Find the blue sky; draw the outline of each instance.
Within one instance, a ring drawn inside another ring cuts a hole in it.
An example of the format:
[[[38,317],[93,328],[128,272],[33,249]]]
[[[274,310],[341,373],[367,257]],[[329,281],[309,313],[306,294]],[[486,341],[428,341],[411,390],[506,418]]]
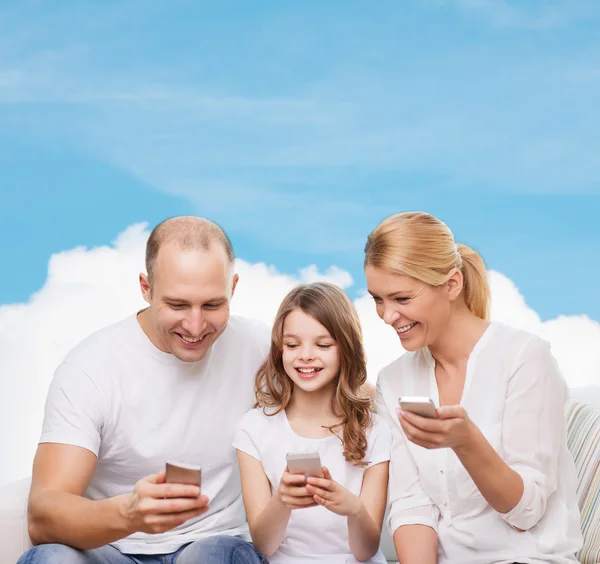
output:
[[[0,304],[24,301],[44,284],[49,255],[72,247],[108,244],[128,225],[146,220],[151,226],[165,217],[185,213],[204,215],[221,223],[232,237],[238,256],[252,262],[264,261],[290,273],[309,264],[336,265],[353,273],[355,292],[364,286],[361,251],[367,234],[385,215],[418,208],[438,215],[450,225],[458,240],[480,249],[489,267],[509,276],[543,319],[582,313],[600,321],[597,281],[600,275],[600,112],[600,8],[596,1],[420,0],[366,2],[347,0],[288,2],[114,1],[0,2],[0,246],[3,267],[0,279]]]

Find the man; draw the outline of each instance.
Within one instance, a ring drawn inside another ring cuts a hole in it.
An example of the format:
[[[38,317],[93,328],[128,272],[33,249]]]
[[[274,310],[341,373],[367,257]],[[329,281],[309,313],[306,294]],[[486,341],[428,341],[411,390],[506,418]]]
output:
[[[254,374],[267,354],[270,340],[267,326],[230,315],[230,302],[238,281],[231,242],[215,223],[196,217],[177,217],[163,222],[152,231],[146,248],[146,275],[140,274],[141,292],[149,307],[122,321],[93,334],[73,349],[55,372],[48,396],[42,433],[35,459],[29,505],[29,534],[35,547],[21,557],[18,564],[159,563],[195,564],[258,563],[263,559],[246,540],[247,529],[232,438],[236,423],[253,404]],[[169,459],[202,467],[202,490],[197,486],[165,482],[165,461]]]

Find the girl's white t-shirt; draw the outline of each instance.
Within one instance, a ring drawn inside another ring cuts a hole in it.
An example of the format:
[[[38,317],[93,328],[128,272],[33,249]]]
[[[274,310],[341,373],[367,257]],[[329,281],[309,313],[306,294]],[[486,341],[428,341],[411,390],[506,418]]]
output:
[[[328,468],[333,479],[355,495],[359,495],[365,470],[378,463],[389,461],[392,437],[388,423],[373,413],[373,425],[367,433],[368,446],[365,458],[370,464],[361,468],[346,462],[343,453],[342,441],[335,435],[320,439],[312,439],[299,436],[292,429],[284,411],[272,416],[267,415],[259,407],[247,413],[238,424],[234,437],[234,447],[260,461],[270,482],[272,491],[277,488],[286,466],[286,453],[293,452],[318,451],[322,465]],[[330,564],[357,563],[350,549],[346,517],[340,516],[321,506],[292,511],[284,539],[275,554],[269,557],[270,564],[297,564],[305,562],[326,562]],[[380,550],[369,562],[380,564],[387,562]]]

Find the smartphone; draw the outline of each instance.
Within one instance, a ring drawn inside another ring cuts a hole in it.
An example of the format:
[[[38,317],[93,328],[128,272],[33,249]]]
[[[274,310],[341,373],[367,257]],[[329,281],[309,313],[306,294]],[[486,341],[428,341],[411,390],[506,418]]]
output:
[[[191,485],[195,485],[201,488],[201,468],[197,466],[171,461],[166,461],[166,477],[165,481],[168,483],[175,483]]]
[[[437,418],[436,407],[432,399],[427,397],[413,396],[404,396],[399,398],[398,402],[401,409],[428,418]]]
[[[288,472],[294,474],[302,474],[306,477],[323,478],[320,456],[317,452],[304,452],[302,453],[288,453],[286,457]]]

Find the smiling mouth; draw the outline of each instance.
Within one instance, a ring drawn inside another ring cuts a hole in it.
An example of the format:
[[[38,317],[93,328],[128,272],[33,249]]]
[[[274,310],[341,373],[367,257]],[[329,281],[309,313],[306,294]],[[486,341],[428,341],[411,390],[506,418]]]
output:
[[[177,334],[185,343],[192,344],[197,344],[203,341],[205,337],[206,336],[194,337],[186,336],[178,333]]]
[[[296,370],[302,378],[310,378],[316,376],[322,369],[323,368],[318,368],[312,367],[310,368],[296,368]]]
[[[414,322],[412,323],[396,329],[397,333],[402,334],[407,332],[415,326],[417,322]]]

